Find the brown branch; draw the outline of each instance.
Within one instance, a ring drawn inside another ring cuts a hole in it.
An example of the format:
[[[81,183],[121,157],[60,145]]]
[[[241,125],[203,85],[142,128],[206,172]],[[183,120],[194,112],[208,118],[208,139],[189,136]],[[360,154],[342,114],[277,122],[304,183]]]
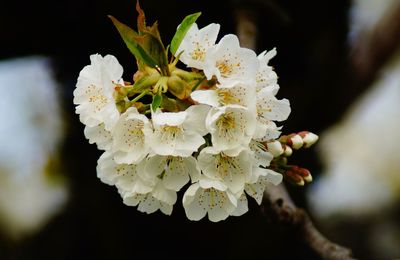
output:
[[[305,210],[296,207],[283,184],[276,186],[271,185],[266,188],[264,195],[261,211],[269,217],[274,217],[276,221],[290,225],[296,233],[301,239],[308,246],[323,259],[354,259],[351,255],[351,250],[336,244],[330,241],[319,232],[316,228]],[[242,46],[252,49],[255,49],[256,45],[257,29],[254,19],[256,17],[254,11],[239,9],[235,12],[237,24],[237,33]]]
[[[322,235],[316,228],[308,215],[304,209],[297,208],[290,197],[284,185],[282,184],[276,186],[268,185],[264,194],[262,209],[263,214],[276,221],[287,225],[293,228],[293,230],[298,237],[311,249],[323,259],[345,259],[354,259],[350,249],[343,247],[332,242]]]

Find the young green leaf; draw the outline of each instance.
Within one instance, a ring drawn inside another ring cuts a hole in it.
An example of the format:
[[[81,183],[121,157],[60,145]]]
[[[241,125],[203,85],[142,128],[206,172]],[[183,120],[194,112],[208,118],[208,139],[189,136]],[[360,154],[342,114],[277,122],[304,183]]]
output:
[[[159,108],[162,102],[162,96],[160,94],[156,94],[158,95],[153,96],[153,100],[151,105],[152,111],[156,111],[157,109],[158,108]]]
[[[156,68],[158,64],[157,63],[140,45],[137,40],[137,37],[139,37],[138,33],[126,25],[120,22],[115,18],[113,16],[109,16],[125,43],[128,48],[135,57],[138,60],[142,61],[146,64],[151,67]]]
[[[171,42],[171,53],[175,55],[175,54],[187,32],[193,24],[201,14],[201,12],[199,12],[186,16],[182,22],[179,26]]]

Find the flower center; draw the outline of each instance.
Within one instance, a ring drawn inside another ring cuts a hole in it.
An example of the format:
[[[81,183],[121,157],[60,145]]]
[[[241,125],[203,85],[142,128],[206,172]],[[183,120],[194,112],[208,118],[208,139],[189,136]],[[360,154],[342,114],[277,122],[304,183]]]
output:
[[[178,126],[170,126],[166,125],[168,126],[163,126],[161,130],[162,130],[163,133],[161,139],[168,142],[173,140],[179,135],[182,133],[182,129]]]
[[[228,60],[222,60],[217,62],[216,66],[220,72],[222,77],[229,77],[229,75],[233,72],[233,68],[232,64],[228,63]]]
[[[235,127],[235,120],[231,113],[227,113],[222,115],[221,116],[216,123],[216,124],[219,129],[220,134],[223,132],[227,132],[234,129]]]
[[[198,42],[196,42],[196,47],[190,54],[192,58],[192,59],[200,61],[204,61],[205,57],[205,48],[202,48]]]
[[[223,105],[236,104],[240,104],[241,100],[233,95],[231,91],[227,89],[218,89],[217,91],[220,102]]]

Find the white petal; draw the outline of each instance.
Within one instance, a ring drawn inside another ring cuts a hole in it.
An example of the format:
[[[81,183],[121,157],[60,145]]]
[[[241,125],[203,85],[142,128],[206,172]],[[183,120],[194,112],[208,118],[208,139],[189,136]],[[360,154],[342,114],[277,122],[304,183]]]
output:
[[[204,201],[200,194],[202,191],[198,189],[200,188],[198,184],[192,184],[185,193],[183,197],[183,204],[186,215],[188,219],[192,220],[197,221],[201,219],[205,216],[207,212],[205,206],[208,202],[209,201]]]
[[[224,183],[232,192],[236,193],[243,189],[245,184],[246,179],[250,177],[251,171],[251,163],[249,159],[249,155],[248,151],[242,151],[239,155],[235,157],[231,157],[224,154],[219,153],[215,154],[215,151],[212,151],[212,148],[208,147],[203,149],[200,153],[198,157],[198,164],[204,175],[211,179],[218,180]]]
[[[178,191],[185,185],[190,181],[189,175],[190,171],[195,170],[196,170],[196,166],[194,169],[187,168],[187,163],[186,165],[185,160],[187,158],[178,157],[171,157],[167,160],[167,164],[165,166],[165,173],[162,180],[164,185],[167,189]]]
[[[264,144],[260,142],[253,140],[252,139],[249,146],[252,151],[253,151],[254,165],[257,166],[261,166],[268,167],[273,158],[273,155],[267,151],[267,150]]]
[[[244,214],[248,211],[248,202],[245,193],[243,192],[239,198],[237,202],[237,206],[233,212],[230,214],[233,216],[240,216]]]
[[[216,90],[198,90],[191,93],[191,98],[195,101],[199,103],[209,105],[215,107],[220,107],[219,98]]]
[[[154,124],[162,126],[163,125],[173,126],[177,126],[182,125],[187,116],[187,112],[183,111],[179,112],[164,112],[162,113],[158,111],[159,112],[153,113],[152,118]]]
[[[210,107],[206,105],[193,105],[186,109],[186,111],[188,115],[183,125],[185,129],[195,131],[201,135],[202,136],[206,135],[208,132],[205,125],[205,120],[208,113],[210,109]]]
[[[92,127],[86,126],[84,129],[84,134],[87,139],[88,139],[90,144],[96,143],[98,149],[103,150],[107,150],[111,148],[112,141],[112,137],[110,132],[106,130],[105,129],[104,124],[102,124]]]
[[[287,119],[291,111],[289,101],[286,99],[279,100],[274,96],[263,90],[258,93],[257,98],[257,111],[258,115],[266,120],[283,121]]]
[[[261,180],[261,178],[260,177],[259,181],[253,184],[246,184],[245,188],[245,192],[250,196],[254,198],[260,206],[263,198],[264,192],[266,185],[265,181]]]
[[[152,192],[152,196],[160,201],[165,203],[169,205],[174,205],[177,199],[177,194],[175,191],[166,189],[164,186],[161,182],[159,182]]]
[[[180,54],[183,50],[183,52],[180,57],[181,61],[190,67],[193,67],[199,69],[204,69],[204,60],[206,53],[210,47],[214,45],[219,31],[220,25],[218,24],[211,24],[199,30],[197,24],[193,24],[186,34],[179,47],[176,54]]]
[[[160,202],[155,198],[149,194],[148,193],[144,200],[142,200],[139,204],[138,209],[140,212],[144,212],[148,214],[154,213],[156,211],[160,208]]]
[[[199,180],[199,184],[201,188],[206,189],[213,188],[220,191],[225,191],[227,190],[227,186],[222,182],[217,180],[208,178],[204,176],[204,177]]]
[[[143,115],[138,113],[136,108],[131,107],[120,117],[112,133],[113,139],[112,149],[114,153],[114,157],[117,163],[127,163],[125,164],[137,163],[144,159],[144,157],[148,154],[149,148],[145,139],[145,132],[150,130],[150,124],[148,119]]]
[[[283,179],[283,175],[272,170],[266,168],[267,174],[264,178],[269,182],[275,185],[275,186],[280,184],[281,183]]]
[[[255,77],[258,66],[258,59],[253,51],[239,46],[239,41],[236,35],[229,34],[224,36],[217,45],[209,49],[206,55],[205,60],[204,74],[206,75],[207,79],[211,79],[214,74],[220,83],[228,84],[234,84],[238,82],[243,82],[251,85],[255,83]]]

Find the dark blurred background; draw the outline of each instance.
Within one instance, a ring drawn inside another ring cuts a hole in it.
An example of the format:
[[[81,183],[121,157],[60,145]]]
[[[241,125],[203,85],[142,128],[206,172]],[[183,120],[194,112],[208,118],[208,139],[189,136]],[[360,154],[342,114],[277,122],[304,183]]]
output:
[[[286,227],[272,222],[261,215],[259,206],[250,201],[249,212],[239,218],[231,217],[222,222],[212,223],[204,219],[199,222],[190,222],[185,216],[181,203],[177,202],[171,217],[158,213],[147,215],[123,204],[115,188],[101,183],[96,176],[96,162],[101,153],[83,137],[83,127],[74,111],[72,92],[81,69],[89,63],[89,56],[94,53],[115,55],[124,68],[124,78],[129,79],[135,71],[135,62],[106,15],[111,14],[125,23],[136,26],[135,0],[68,0],[51,1],[39,0],[35,1],[3,1],[0,13],[0,61],[22,56],[43,55],[52,59],[55,76],[61,87],[59,101],[62,105],[66,136],[62,144],[60,161],[68,186],[70,197],[64,209],[59,213],[39,232],[17,240],[10,239],[0,231],[0,259],[140,259],[144,258],[187,259],[207,258],[214,259],[319,259]],[[212,22],[221,24],[220,36],[229,33],[235,33],[235,11],[247,9],[254,13],[259,32],[257,52],[276,47],[278,54],[271,62],[277,72],[281,89],[278,96],[287,98],[291,101],[292,113],[284,124],[283,133],[287,133],[309,130],[318,134],[338,120],[355,97],[362,93],[373,77],[368,72],[368,77],[356,73],[351,61],[347,39],[350,2],[342,0],[334,1],[318,1],[260,0],[244,1],[178,0],[158,1],[142,0],[141,4],[146,13],[148,22],[158,20],[160,32],[165,43],[169,42],[182,18],[188,14],[201,11],[202,15],[197,22],[200,28]],[[292,158],[292,162],[308,168],[318,176],[321,167],[314,150],[299,152]],[[289,189],[298,206],[308,208],[305,198],[306,187],[290,187]],[[362,242],[352,245],[356,257],[368,259],[368,248]]]

